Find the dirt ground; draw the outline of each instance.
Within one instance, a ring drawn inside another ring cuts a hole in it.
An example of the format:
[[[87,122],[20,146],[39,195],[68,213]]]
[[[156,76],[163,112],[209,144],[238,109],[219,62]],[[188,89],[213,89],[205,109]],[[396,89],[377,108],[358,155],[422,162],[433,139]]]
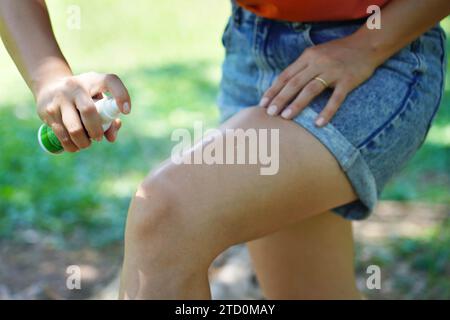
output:
[[[0,240],[0,299],[115,299],[117,295],[119,273],[123,247],[121,243],[99,248],[92,248],[85,245],[83,235],[76,235],[67,242],[72,244],[70,248],[61,248],[58,239],[39,233],[34,230],[26,230],[18,233],[13,240]],[[437,225],[450,214],[450,208],[444,206],[415,203],[404,204],[384,201],[379,204],[374,215],[368,220],[354,224],[354,233],[358,248],[357,259],[370,262],[371,255],[380,254],[384,249],[383,245],[386,240],[398,237],[415,237],[423,235],[429,228]],[[231,248],[219,256],[211,267],[210,273],[212,296],[216,299],[260,299],[262,296],[245,246],[240,245]],[[399,258],[390,263],[382,272],[382,290],[367,290],[365,285],[367,276],[360,264],[358,271],[358,285],[369,298],[377,299],[406,298],[419,298],[422,290],[426,290],[427,285],[422,275],[412,271],[407,262]],[[81,289],[70,290],[66,288],[67,268],[71,265],[79,265],[82,277]],[[398,275],[415,282],[407,295],[403,296],[401,290],[397,290],[392,279]]]

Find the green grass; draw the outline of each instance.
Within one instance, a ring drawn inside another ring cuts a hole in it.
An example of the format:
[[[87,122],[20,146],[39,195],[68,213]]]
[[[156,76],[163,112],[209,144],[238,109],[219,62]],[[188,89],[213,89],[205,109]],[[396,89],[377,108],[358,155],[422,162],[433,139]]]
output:
[[[427,230],[421,237],[395,237],[375,246],[371,245],[357,245],[356,256],[356,267],[358,274],[366,275],[366,268],[370,265],[378,265],[382,271],[382,291],[363,289],[364,293],[371,299],[450,299],[450,216],[441,224]]]
[[[97,71],[119,74],[130,89],[134,108],[132,114],[124,118],[118,142],[113,145],[104,142],[78,154],[50,157],[40,151],[36,139],[36,131],[41,123],[35,113],[32,97],[4,49],[0,46],[0,122],[0,237],[14,236],[16,228],[34,227],[47,232],[65,235],[79,229],[85,230],[92,244],[101,245],[121,238],[125,216],[130,197],[139,182],[151,168],[171,153],[170,132],[177,127],[191,127],[193,120],[203,120],[209,127],[219,123],[215,100],[220,78],[220,65],[223,55],[220,37],[230,10],[228,1],[190,0],[153,1],[139,0],[127,1],[47,0],[58,40],[75,72]],[[406,168],[386,189],[385,198],[408,201],[419,200],[450,204],[450,148],[450,110],[442,107],[425,145]],[[81,30],[72,30],[66,27],[68,5],[77,4],[81,9]],[[443,104],[450,105],[450,86],[448,86]],[[450,24],[447,19],[445,26],[450,32]]]
[[[107,6],[104,1],[67,1],[53,0],[48,3],[56,35],[65,54],[76,73],[92,70],[119,74],[129,88],[133,102],[133,112],[124,119],[119,141],[113,145],[104,142],[77,154],[66,154],[53,158],[40,151],[36,139],[36,130],[40,125],[31,96],[3,47],[0,48],[0,67],[2,71],[0,97],[0,236],[13,237],[17,228],[32,227],[55,234],[69,234],[80,229],[87,233],[89,242],[94,245],[101,245],[121,238],[126,213],[130,198],[137,185],[152,167],[168,156],[173,145],[170,140],[171,131],[177,127],[191,127],[193,120],[201,120],[211,127],[218,123],[218,113],[214,105],[220,77],[220,65],[223,55],[220,39],[229,11],[229,3],[225,1],[213,5],[207,0],[183,1],[109,1]],[[81,7],[81,30],[71,30],[66,27],[67,6],[75,3]]]

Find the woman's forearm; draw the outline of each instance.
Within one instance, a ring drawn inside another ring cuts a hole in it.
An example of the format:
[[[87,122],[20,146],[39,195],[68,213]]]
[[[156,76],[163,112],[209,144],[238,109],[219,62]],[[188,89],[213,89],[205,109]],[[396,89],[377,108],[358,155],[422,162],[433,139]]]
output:
[[[381,64],[391,56],[414,40],[448,15],[450,14],[450,0],[392,0],[381,12],[381,29],[375,29],[371,30],[365,25],[348,39],[351,45],[354,45],[368,51],[373,57],[377,65]]]
[[[53,33],[46,5],[44,0],[0,0],[0,35],[7,49],[29,87],[36,96],[42,86],[49,82],[57,78],[72,75],[70,68],[63,55],[58,45]]]

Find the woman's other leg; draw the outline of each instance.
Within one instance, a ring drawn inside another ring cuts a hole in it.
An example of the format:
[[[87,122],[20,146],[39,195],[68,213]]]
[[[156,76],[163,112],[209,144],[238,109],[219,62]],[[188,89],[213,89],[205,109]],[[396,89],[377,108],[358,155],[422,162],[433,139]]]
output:
[[[264,296],[271,299],[362,299],[361,294],[357,291],[354,269],[354,246],[351,222],[344,219],[332,212],[328,211],[301,221],[260,239],[255,240],[248,243],[251,256]]]

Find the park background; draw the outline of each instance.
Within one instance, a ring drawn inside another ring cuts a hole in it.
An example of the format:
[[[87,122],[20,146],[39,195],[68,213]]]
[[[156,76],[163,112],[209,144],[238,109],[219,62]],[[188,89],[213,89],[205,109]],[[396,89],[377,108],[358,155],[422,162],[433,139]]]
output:
[[[123,118],[123,126],[116,144],[96,143],[89,149],[76,154],[65,154],[57,157],[49,156],[40,150],[36,140],[36,132],[40,124],[31,95],[4,48],[0,50],[0,299],[19,299],[114,298],[122,253],[122,237],[128,203],[137,185],[151,168],[170,155],[171,146],[170,135],[174,128],[191,128],[195,120],[204,121],[210,128],[218,124],[218,114],[215,104],[224,52],[220,41],[230,10],[229,1],[191,0],[151,1],[141,0],[127,1],[47,0],[57,38],[75,73],[94,71],[119,74],[129,88],[133,103],[132,114]],[[355,224],[356,264],[359,285],[368,297],[375,299],[401,298],[408,299],[450,299],[450,83],[449,74],[443,103],[424,145],[407,166],[388,186],[383,194],[383,200],[370,220]],[[211,269],[214,298],[259,298],[260,294],[244,247],[238,245],[220,256]],[[82,266],[82,290],[67,290],[65,284],[67,266],[73,264]],[[368,290],[365,286],[366,268],[372,264],[380,265],[382,272],[382,290]],[[81,10],[81,29],[71,28],[70,14],[75,7]],[[450,18],[441,22],[446,31],[450,33]]]

